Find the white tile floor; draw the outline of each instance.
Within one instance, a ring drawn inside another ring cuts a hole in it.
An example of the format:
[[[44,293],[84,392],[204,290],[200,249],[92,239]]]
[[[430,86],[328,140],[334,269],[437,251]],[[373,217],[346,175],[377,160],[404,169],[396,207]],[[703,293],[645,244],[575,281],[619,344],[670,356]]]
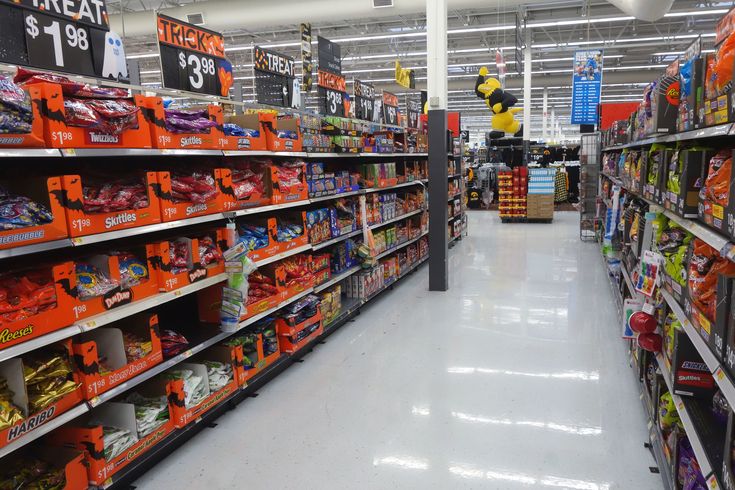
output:
[[[501,224],[495,212],[470,213],[470,235],[450,252],[451,289],[446,293],[427,292],[428,271],[425,266],[306,356],[304,363],[293,366],[262,389],[260,394],[219,419],[217,428],[205,430],[135,483],[141,489],[193,488],[314,489],[392,488],[409,489],[517,489],[640,490],[661,488],[660,477],[648,471],[654,460],[643,446],[647,428],[634,377],[626,361],[625,351],[597,245],[579,242],[577,213],[557,213],[553,224]]]

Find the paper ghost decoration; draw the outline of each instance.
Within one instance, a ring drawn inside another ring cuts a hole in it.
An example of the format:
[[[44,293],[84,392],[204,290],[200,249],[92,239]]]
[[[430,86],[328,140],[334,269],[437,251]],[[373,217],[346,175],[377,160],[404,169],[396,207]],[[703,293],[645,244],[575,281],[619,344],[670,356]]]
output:
[[[128,71],[124,47],[121,39],[119,35],[113,31],[109,31],[105,33],[105,46],[103,62],[102,76],[106,78],[112,78],[116,79],[128,77]]]

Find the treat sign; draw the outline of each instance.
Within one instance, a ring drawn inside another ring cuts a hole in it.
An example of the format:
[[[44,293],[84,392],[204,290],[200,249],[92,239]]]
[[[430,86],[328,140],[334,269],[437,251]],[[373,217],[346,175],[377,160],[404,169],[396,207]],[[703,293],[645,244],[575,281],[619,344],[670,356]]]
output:
[[[60,1],[44,0],[0,0],[0,62],[103,78],[126,80],[128,75],[124,49],[120,37],[109,29],[109,21],[104,0],[66,0]]]
[[[373,85],[362,82],[358,80],[354,80],[353,86],[355,99],[355,117],[362,120],[373,121],[374,115],[375,90]]]
[[[409,128],[418,129],[419,125],[419,121],[421,112],[421,105],[420,101],[412,100],[408,100],[406,105],[407,111],[407,123]]]
[[[399,113],[398,104],[398,97],[390,92],[383,91],[383,119],[385,124],[392,125],[398,125],[398,117]]]
[[[300,104],[300,84],[294,73],[294,58],[255,46],[254,51],[255,85],[257,101],[261,104],[298,108]]]
[[[157,33],[162,76],[164,87],[218,96],[227,97],[233,82],[232,66],[225,58],[224,38],[220,33],[175,19],[162,14],[157,14]]]
[[[322,37],[318,37],[318,49],[319,63],[317,75],[318,75],[318,94],[320,113],[331,116],[337,116],[342,117],[345,115],[346,83],[344,78],[341,73],[341,49],[339,45],[328,40]]]

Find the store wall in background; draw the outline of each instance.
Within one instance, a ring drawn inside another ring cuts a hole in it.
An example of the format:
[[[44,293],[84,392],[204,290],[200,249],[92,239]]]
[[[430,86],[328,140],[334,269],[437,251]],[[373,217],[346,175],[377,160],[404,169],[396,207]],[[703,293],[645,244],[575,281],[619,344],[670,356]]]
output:
[[[621,103],[604,103],[600,105],[600,130],[608,129],[614,121],[623,120],[627,119],[640,104],[637,102],[625,102]]]

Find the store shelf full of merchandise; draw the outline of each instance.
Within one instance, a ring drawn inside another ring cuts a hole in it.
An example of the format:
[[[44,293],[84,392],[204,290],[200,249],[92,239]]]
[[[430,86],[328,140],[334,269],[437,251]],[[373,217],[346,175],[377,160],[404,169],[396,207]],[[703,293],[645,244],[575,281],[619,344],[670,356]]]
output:
[[[106,247],[125,248],[127,243],[136,244],[147,236],[156,241],[169,240],[174,237],[200,234],[213,228],[221,229],[234,220],[268,220],[283,213],[299,213],[304,209],[327,205],[340,198],[360,198],[377,192],[422,190],[427,182],[419,177],[373,187],[313,197],[305,195],[295,200],[229,210],[220,209],[197,216],[90,234],[84,234],[0,249],[0,259],[6,268],[23,267],[58,257],[68,257],[73,260],[85,253],[98,253]],[[222,413],[249,397],[261,386],[298,359],[360,311],[361,307],[414,271],[428,259],[426,252],[407,263],[368,298],[347,298],[330,321],[324,323],[322,332],[293,353],[281,352],[276,359],[235,390],[216,402],[210,409],[187,425],[175,429],[143,451],[98,486],[106,488],[127,485]],[[0,458],[16,453],[43,436],[52,436],[57,429],[98,407],[153,379],[197,355],[206,352],[258,322],[309,295],[333,288],[361,270],[358,265],[334,274],[327,280],[283,299],[241,321],[234,330],[208,329],[206,338],[198,339],[184,350],[133,376],[96,396],[81,401],[71,408],[38,420],[22,430],[22,434],[0,448]],[[228,158],[269,157],[275,162],[297,159],[309,161],[326,160],[347,164],[371,162],[427,160],[427,152],[393,153],[314,153],[306,151],[289,152],[260,150],[248,151],[219,149],[149,148],[0,148],[0,156],[8,165],[60,158],[69,164],[82,167],[89,158],[110,157],[112,165],[119,158],[128,161],[150,161],[150,157],[160,157],[162,166],[180,157],[206,156],[224,167]],[[74,320],[66,326],[0,350],[0,363],[6,363],[45,347],[83,335],[181,299],[198,297],[203,291],[221,287],[227,276],[223,271],[168,291],[161,290],[118,307]],[[263,270],[276,267],[284,260],[312,252],[323,252],[363,233],[358,229],[313,244],[308,242],[253,261]],[[419,208],[370,225],[373,230],[419,219],[426,209]],[[378,255],[378,259],[386,258],[416,244],[427,235],[425,230],[419,236],[394,243],[393,247]],[[155,271],[149,268],[150,278]]]

